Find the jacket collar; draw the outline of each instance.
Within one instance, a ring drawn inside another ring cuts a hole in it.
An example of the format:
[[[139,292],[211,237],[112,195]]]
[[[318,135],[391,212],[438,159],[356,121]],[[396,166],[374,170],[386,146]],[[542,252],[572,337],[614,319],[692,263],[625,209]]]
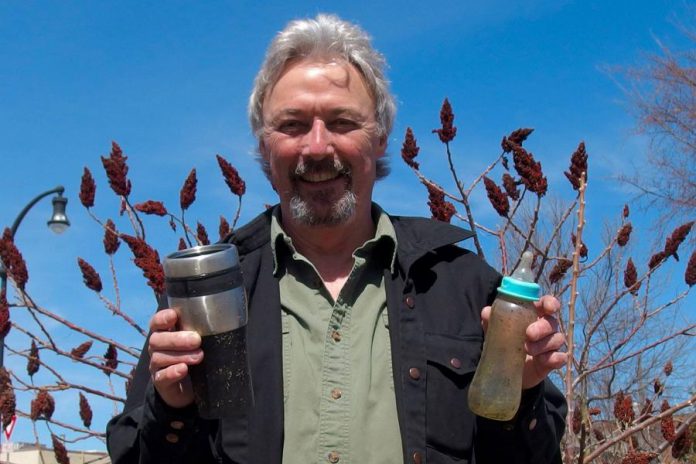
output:
[[[245,255],[269,243],[270,239],[270,227],[273,208],[271,207],[240,228],[233,231],[222,241],[227,242],[233,242],[237,247],[240,255]]]
[[[398,248],[397,253],[403,269],[407,271],[416,260],[444,246],[452,245],[474,236],[473,232],[444,222],[431,219],[412,217],[390,216],[393,225],[398,239]]]
[[[397,252],[406,269],[416,260],[426,254],[443,246],[455,244],[474,236],[472,232],[447,223],[430,219],[414,217],[394,216],[389,215],[396,233],[398,247]],[[249,253],[270,242],[270,227],[273,208],[269,208],[242,227],[232,232],[225,240],[234,242],[242,255]]]

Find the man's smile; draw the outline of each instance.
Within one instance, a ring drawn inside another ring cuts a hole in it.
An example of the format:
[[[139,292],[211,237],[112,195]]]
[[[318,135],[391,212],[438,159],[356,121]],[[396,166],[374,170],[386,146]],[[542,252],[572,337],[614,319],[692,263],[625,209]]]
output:
[[[307,160],[300,160],[293,173],[294,179],[306,184],[325,184],[343,177],[347,182],[350,178],[350,171],[339,158],[327,158],[317,161],[311,159]]]
[[[316,183],[323,182],[331,180],[338,178],[341,174],[340,172],[320,171],[315,172],[310,172],[304,174],[299,177],[302,181],[310,183]]]

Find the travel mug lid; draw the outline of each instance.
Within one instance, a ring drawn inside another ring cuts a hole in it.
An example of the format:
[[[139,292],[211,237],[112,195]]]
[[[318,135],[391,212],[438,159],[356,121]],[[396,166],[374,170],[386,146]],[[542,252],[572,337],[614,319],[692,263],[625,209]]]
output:
[[[215,273],[226,270],[239,264],[239,258],[237,250],[234,245],[227,243],[198,246],[178,251],[167,256],[163,263],[164,272],[166,277],[171,279],[184,278]]]

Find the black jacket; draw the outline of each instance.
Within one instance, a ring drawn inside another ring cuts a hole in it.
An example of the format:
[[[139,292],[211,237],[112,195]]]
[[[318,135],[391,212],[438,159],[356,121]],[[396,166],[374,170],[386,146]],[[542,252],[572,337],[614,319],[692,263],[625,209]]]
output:
[[[522,406],[515,419],[509,422],[496,422],[475,417],[467,407],[467,391],[481,353],[483,335],[480,320],[480,310],[493,301],[500,276],[475,254],[454,244],[471,236],[469,232],[441,222],[417,218],[391,217],[397,236],[398,246],[395,272],[386,271],[385,277],[396,401],[403,446],[404,463],[561,463],[559,443],[564,430],[565,404],[562,394],[548,380],[523,394]],[[231,240],[238,247],[245,284],[249,297],[249,318],[247,328],[248,352],[254,386],[255,406],[249,412],[218,421],[209,421],[197,418],[193,407],[177,410],[166,406],[157,396],[149,381],[147,349],[143,353],[123,413],[111,420],[107,428],[108,449],[114,464],[187,463],[282,463],[283,401],[281,315],[278,281],[273,275],[273,259],[270,244],[270,212],[266,212],[232,235]]]

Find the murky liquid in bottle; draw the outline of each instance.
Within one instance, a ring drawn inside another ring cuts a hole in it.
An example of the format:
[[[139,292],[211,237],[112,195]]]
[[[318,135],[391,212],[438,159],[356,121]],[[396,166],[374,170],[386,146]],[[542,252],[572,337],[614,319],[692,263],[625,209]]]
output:
[[[493,305],[484,342],[482,356],[469,389],[468,402],[470,409],[479,416],[501,421],[510,420],[515,416],[520,404],[522,388],[522,377],[526,353],[524,348],[526,328],[538,318],[532,302],[539,299],[539,285],[533,282],[533,274],[531,270],[532,253],[527,251],[523,255],[519,265],[511,277],[504,277]]]

